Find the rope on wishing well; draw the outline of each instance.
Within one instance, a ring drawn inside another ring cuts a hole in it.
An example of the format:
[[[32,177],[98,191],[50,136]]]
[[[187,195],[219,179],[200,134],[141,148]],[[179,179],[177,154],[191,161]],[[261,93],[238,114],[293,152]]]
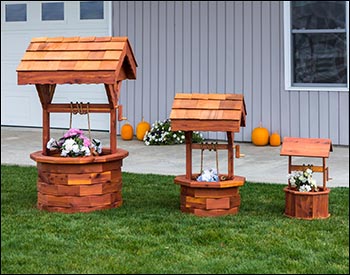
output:
[[[75,115],[79,113],[81,115],[87,115],[88,124],[88,128],[89,138],[91,141],[91,132],[89,110],[89,102],[86,103],[86,110],[84,110],[83,103],[83,102],[78,103],[78,102],[75,103],[76,107],[75,109],[73,103],[74,102],[70,102],[70,106],[71,110],[70,115],[70,130],[72,127],[72,117],[73,113]]]
[[[203,142],[200,144],[201,154],[201,162],[200,173],[204,172],[203,171],[203,154],[204,150],[210,150],[208,151],[214,150],[216,153],[216,166],[218,176],[219,174],[219,165],[218,148],[218,142],[213,143],[209,144],[208,142],[204,143]]]

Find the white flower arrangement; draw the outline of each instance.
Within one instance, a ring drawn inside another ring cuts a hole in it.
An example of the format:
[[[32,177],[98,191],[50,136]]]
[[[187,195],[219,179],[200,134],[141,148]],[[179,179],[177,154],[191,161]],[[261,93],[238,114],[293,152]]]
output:
[[[185,133],[182,131],[172,131],[171,127],[171,123],[170,119],[166,119],[163,121],[155,121],[152,125],[150,130],[146,132],[143,140],[146,145],[164,145],[181,144],[185,142]],[[192,142],[197,143],[202,142],[204,139],[201,133],[197,131],[194,131],[192,137]]]
[[[100,140],[96,139],[91,140],[85,136],[82,130],[71,128],[65,133],[63,137],[62,137],[57,141],[53,138],[50,139],[47,144],[47,149],[52,150],[50,151],[58,150],[60,151],[60,155],[64,157],[78,157],[83,156],[98,155],[102,153],[102,144]]]
[[[291,185],[295,185],[298,191],[303,192],[319,191],[318,190],[318,186],[317,188],[316,180],[312,178],[313,173],[312,169],[308,168],[304,171],[292,171],[289,175],[288,173],[288,178]]]
[[[198,181],[205,182],[218,182],[219,180],[218,173],[217,175],[217,170],[213,168],[208,168],[210,169],[204,169],[201,174],[201,175],[198,176],[196,180]]]

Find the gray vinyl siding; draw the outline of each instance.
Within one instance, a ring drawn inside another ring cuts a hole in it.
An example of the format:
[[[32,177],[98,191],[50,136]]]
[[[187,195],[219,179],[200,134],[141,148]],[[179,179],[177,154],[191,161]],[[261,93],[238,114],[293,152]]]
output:
[[[124,114],[135,128],[137,124],[143,117],[152,124],[156,120],[163,120],[169,117],[175,93],[235,93],[244,95],[247,110],[246,125],[235,137],[235,141],[251,141],[251,131],[261,123],[272,132],[277,131],[283,136],[330,138],[335,145],[349,145],[349,92],[319,91],[284,91],[283,9],[283,1],[128,1],[113,1],[112,31],[114,36],[128,36],[138,64],[136,80],[123,81],[120,101],[123,106]],[[205,133],[207,137],[215,139],[225,139],[225,133]]]

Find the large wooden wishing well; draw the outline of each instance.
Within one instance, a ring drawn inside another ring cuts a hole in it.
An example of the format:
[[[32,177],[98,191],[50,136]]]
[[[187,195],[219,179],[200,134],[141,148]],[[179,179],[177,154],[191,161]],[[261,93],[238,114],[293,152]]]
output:
[[[33,153],[29,156],[37,162],[38,176],[37,185],[38,195],[37,208],[50,211],[70,213],[77,212],[86,212],[103,209],[115,208],[122,204],[122,177],[121,168],[123,159],[128,156],[128,152],[117,147],[117,121],[122,119],[122,107],[118,102],[122,79],[136,79],[136,70],[137,64],[131,47],[127,37],[56,37],[52,38],[43,37],[32,39],[17,69],[19,85],[34,84],[41,102],[43,127],[42,138],[42,150]],[[91,113],[110,113],[110,148],[103,148],[101,155],[96,156],[70,157],[53,156],[46,147],[47,143],[50,139],[50,113],[71,113],[73,108],[87,110]],[[52,103],[55,90],[57,84],[104,84],[108,100],[106,104],[96,103],[80,103],[76,106],[68,103]]]
[[[245,127],[246,110],[243,95],[237,94],[176,94],[170,115],[172,131],[185,131],[186,147],[186,174],[177,176],[174,181],[181,186],[180,201],[181,207],[181,211],[194,214],[198,216],[215,216],[231,214],[235,214],[239,211],[240,201],[239,187],[244,185],[245,181],[245,177],[234,175],[234,168],[233,154],[234,146],[234,133],[240,131],[240,127]],[[219,174],[219,181],[215,182],[209,182],[197,181],[198,174],[192,173],[192,149],[207,150],[226,150],[228,155],[228,174]],[[215,131],[227,133],[227,144],[207,143],[198,144],[192,143],[192,135],[193,131]],[[236,157],[237,155],[238,144],[236,150]]]

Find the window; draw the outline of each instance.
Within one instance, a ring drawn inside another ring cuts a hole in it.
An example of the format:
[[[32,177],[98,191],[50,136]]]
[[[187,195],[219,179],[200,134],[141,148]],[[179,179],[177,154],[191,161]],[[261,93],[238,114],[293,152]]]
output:
[[[6,22],[23,22],[27,21],[27,5],[25,4],[6,4],[5,9],[5,14]]]
[[[42,21],[57,20],[64,20],[64,3],[62,2],[45,2],[47,3],[42,3],[42,11],[41,18],[42,16]]]
[[[289,1],[285,3],[284,15],[285,29],[285,77],[287,90],[348,90],[349,86],[349,74],[348,69],[349,61],[348,52],[349,40],[348,36],[349,32],[348,25],[348,3],[345,1]]]
[[[81,1],[80,4],[80,18],[81,20],[88,19],[104,19],[104,9],[103,7],[104,1]]]

